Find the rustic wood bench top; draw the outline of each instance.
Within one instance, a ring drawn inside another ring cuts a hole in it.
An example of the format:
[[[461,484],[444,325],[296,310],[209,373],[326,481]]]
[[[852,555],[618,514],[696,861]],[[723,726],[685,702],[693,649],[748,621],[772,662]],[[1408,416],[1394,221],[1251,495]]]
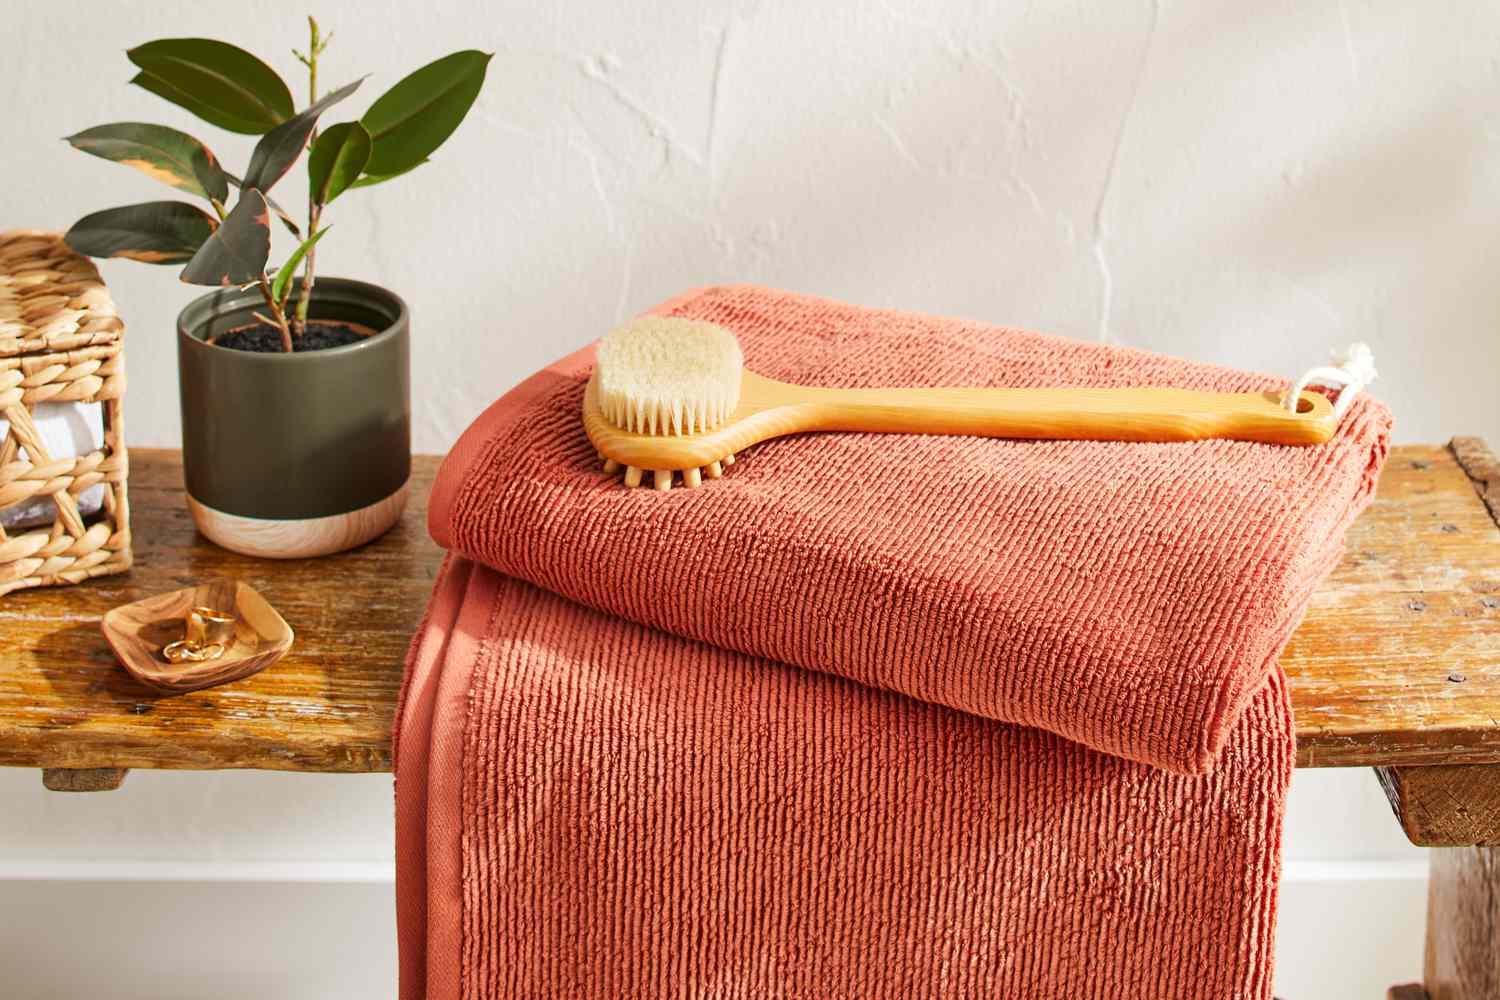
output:
[[[20,591],[0,599],[0,764],[49,768],[247,768],[331,772],[389,771],[391,727],[408,639],[418,624],[443,555],[425,532],[426,499],[439,459],[425,455],[414,462],[412,503],[401,524],[386,537],[357,551],[319,560],[264,562],[229,553],[197,537],[183,503],[180,458],[175,451],[133,449],[130,485],[137,562],[129,573],[72,587]],[[1385,468],[1378,499],[1349,533],[1347,557],[1321,591],[1282,659],[1291,682],[1301,766],[1500,763],[1500,531],[1483,498],[1500,508],[1500,466],[1476,439],[1458,439],[1450,445],[1397,447]],[[117,665],[99,630],[99,617],[115,605],[220,575],[242,578],[268,596],[297,631],[296,646],[283,661],[244,682],[165,698],[139,686]]]

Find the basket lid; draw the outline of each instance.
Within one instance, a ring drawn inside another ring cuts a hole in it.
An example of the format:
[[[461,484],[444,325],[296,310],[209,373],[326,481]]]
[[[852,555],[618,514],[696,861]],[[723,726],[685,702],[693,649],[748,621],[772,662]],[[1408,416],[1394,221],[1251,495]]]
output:
[[[123,327],[110,294],[92,261],[69,248],[58,233],[33,230],[0,231],[0,358],[42,352],[64,351],[121,340]]]

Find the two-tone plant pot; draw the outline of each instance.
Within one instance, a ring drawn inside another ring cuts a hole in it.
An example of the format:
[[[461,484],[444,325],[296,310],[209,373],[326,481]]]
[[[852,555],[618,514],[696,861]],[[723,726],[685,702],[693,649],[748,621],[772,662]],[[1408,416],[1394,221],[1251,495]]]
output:
[[[315,284],[308,318],[355,324],[372,332],[362,340],[342,347],[295,353],[260,353],[217,346],[212,342],[225,332],[257,322],[252,314],[265,309],[258,290],[222,289],[194,301],[183,310],[177,324],[184,470],[190,510],[200,533],[223,547],[249,555],[278,558],[319,556],[355,547],[379,536],[398,521],[407,501],[410,466],[409,316],[405,302],[385,288],[353,280],[320,277]]]

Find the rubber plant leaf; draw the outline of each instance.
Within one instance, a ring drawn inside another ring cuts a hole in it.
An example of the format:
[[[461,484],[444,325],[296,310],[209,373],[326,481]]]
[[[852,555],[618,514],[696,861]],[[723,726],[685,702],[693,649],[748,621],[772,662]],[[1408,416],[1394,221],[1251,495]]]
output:
[[[360,86],[362,80],[358,80],[328,94],[302,111],[265,134],[259,141],[254,149],[244,177],[244,186],[266,192],[283,176],[304,150],[321,114],[334,104],[346,98]]]
[[[372,143],[369,133],[360,122],[347,122],[333,125],[320,134],[313,143],[308,159],[309,189],[311,198],[318,204],[328,204],[358,179],[369,159]]]
[[[372,153],[365,170],[372,175],[393,176],[416,166],[442,144],[463,120],[481,89],[492,53],[467,50],[448,55],[415,71],[394,85],[367,110],[361,120],[373,139]]]
[[[263,195],[255,188],[245,188],[232,211],[192,258],[180,276],[182,281],[192,284],[218,286],[240,286],[263,279],[270,248],[270,211]]]
[[[272,198],[262,192],[272,212],[276,214],[290,232],[300,240],[302,236],[300,227],[287,211],[283,208]],[[244,180],[231,173],[226,172],[225,175],[230,184],[237,188],[245,187]]]
[[[391,174],[373,174],[367,173],[363,175],[356,181],[350,185],[351,189],[366,187],[386,182],[406,174],[429,161],[424,159],[404,170]]]
[[[331,227],[325,227],[303,242],[277,272],[272,283],[272,290],[273,296],[279,303],[283,300],[285,293],[293,278],[296,270],[312,246],[316,244]]]
[[[97,126],[65,138],[73,147],[96,156],[131,167],[174,188],[223,203],[228,198],[228,181],[218,161],[204,144],[190,135],[165,126],[146,123],[123,122]]]
[[[294,106],[289,88],[274,70],[252,54],[228,43],[204,38],[176,38],[149,42],[126,51],[128,57],[141,71],[131,82],[189,111],[208,122],[231,131],[247,134],[264,134],[294,115]]]
[[[210,215],[192,204],[174,201],[157,201],[102,210],[88,215],[74,224],[65,235],[65,242],[73,249],[88,256],[105,258],[118,257],[154,264],[172,264],[190,260],[216,229],[217,223]]]

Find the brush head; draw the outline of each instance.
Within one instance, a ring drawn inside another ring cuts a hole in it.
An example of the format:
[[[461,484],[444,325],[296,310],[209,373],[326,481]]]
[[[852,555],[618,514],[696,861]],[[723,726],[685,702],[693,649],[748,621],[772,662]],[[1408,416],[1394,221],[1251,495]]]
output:
[[[597,345],[595,379],[599,409],[608,422],[631,433],[658,435],[697,434],[712,430],[726,421],[739,403],[744,357],[732,332],[715,324],[687,319],[647,316],[611,330]]]

